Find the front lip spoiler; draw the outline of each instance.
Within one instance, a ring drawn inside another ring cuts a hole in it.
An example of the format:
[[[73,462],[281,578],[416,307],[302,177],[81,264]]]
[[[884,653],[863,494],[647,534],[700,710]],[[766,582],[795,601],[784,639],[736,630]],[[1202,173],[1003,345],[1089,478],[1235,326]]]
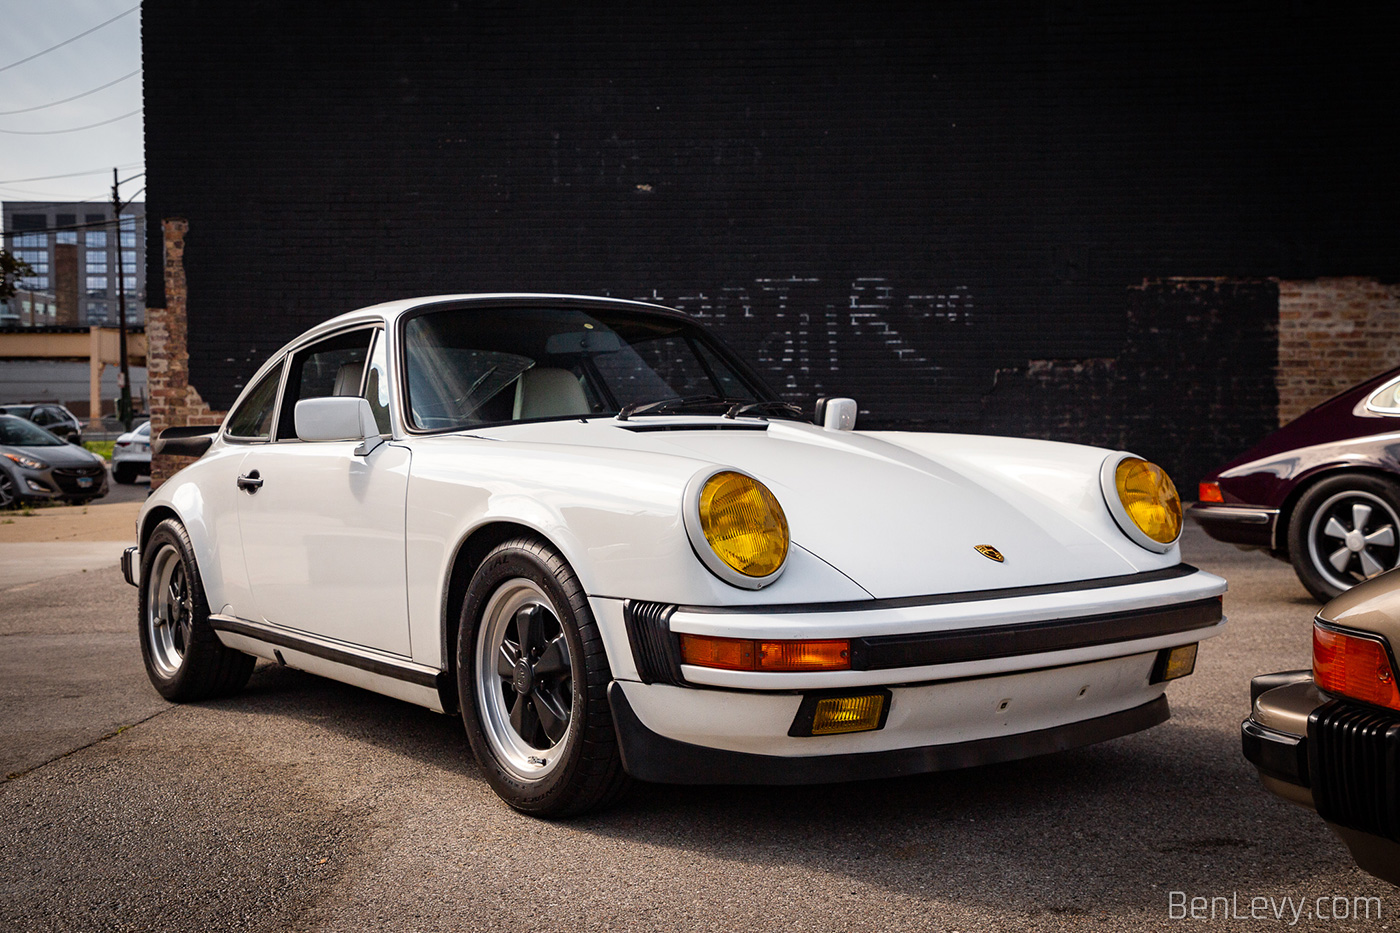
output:
[[[1124,711],[1043,730],[957,743],[853,754],[791,757],[748,753],[704,747],[669,738],[649,730],[636,715],[618,681],[609,684],[608,695],[624,768],[632,777],[651,782],[675,784],[772,784],[785,785],[830,783],[892,777],[979,766],[1026,758],[1098,743],[1156,726],[1171,717],[1166,696]]]

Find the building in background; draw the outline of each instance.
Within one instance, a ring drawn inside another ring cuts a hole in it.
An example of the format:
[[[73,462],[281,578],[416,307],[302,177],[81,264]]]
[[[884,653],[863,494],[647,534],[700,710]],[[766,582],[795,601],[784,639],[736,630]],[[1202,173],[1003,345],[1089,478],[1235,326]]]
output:
[[[115,223],[111,206],[98,202],[36,202],[8,201],[3,204],[4,247],[33,268],[34,274],[20,281],[21,292],[13,296],[4,312],[4,325],[26,326],[31,316],[25,309],[24,291],[52,297],[53,319],[43,321],[61,326],[117,325],[119,298],[119,267],[124,275],[127,323],[144,325],[146,296],[145,203],[133,202],[124,209],[119,223]],[[35,299],[30,298],[30,308],[35,307]]]
[[[1028,435],[1128,449],[1166,465],[1188,496],[1198,478],[1275,429],[1281,419],[1383,368],[1400,353],[1400,212],[1387,118],[1400,107],[1400,70],[1393,67],[1400,6],[1151,1],[1131,4],[1051,0],[653,5],[432,3],[145,0],[142,9],[149,257],[166,274],[151,281],[152,413],[158,425],[216,421],[269,353],[316,321],[385,299],[468,291],[551,291],[658,300],[707,321],[788,399],[809,409],[817,395],[856,397],[862,427]]]

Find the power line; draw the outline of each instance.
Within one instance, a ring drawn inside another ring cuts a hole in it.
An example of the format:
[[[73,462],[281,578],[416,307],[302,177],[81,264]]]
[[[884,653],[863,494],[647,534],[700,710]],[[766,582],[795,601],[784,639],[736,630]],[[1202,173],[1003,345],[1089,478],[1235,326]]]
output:
[[[139,9],[139,4],[112,18],[49,48],[45,49],[26,58],[1,67],[0,72],[2,72],[40,57],[94,32],[122,18]]]
[[[20,200],[7,196],[4,202],[8,205],[24,204],[29,206],[23,210],[34,210],[52,208],[68,205],[80,205],[104,201],[106,196],[98,196],[77,200],[71,197],[61,198],[49,195],[45,195],[50,200]],[[18,189],[8,189],[13,191]]]
[[[14,115],[42,110],[77,100],[117,84],[141,73],[139,68],[130,73],[93,89],[74,96],[42,105],[11,111],[0,111],[0,116]]]
[[[0,129],[0,133],[12,135],[24,135],[28,136],[60,134],[90,129],[110,124],[141,113],[141,108],[111,119],[88,125],[60,130],[40,131],[17,131]]]
[[[96,169],[56,175],[4,180],[0,180],[0,185],[57,179],[62,178],[77,177],[92,174],[104,174],[110,171],[110,166]],[[143,163],[133,163],[118,167],[123,170],[138,167]]]

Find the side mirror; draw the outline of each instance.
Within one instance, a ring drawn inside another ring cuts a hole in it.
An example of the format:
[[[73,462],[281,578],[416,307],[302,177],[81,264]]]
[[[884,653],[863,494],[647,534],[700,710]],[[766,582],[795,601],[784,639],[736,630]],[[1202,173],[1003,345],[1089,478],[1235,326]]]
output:
[[[294,411],[294,424],[297,435],[301,440],[311,442],[344,441],[356,440],[361,442],[354,452],[358,456],[365,456],[383,442],[368,400],[360,397],[336,396],[297,401]]]
[[[850,431],[854,429],[857,413],[857,403],[851,398],[820,398],[816,404],[816,422],[829,431]]]

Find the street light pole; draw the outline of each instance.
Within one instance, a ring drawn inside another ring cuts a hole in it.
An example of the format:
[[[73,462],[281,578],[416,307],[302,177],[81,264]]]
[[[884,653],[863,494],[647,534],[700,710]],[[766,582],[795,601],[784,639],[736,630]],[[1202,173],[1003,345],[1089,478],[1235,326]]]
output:
[[[120,394],[118,415],[128,433],[132,429],[133,417],[130,386],[124,279],[124,263],[121,236],[121,212],[124,206],[119,197],[118,169],[113,167],[112,203],[114,213],[113,224],[116,245],[119,309],[119,350],[120,366],[118,379]]]

